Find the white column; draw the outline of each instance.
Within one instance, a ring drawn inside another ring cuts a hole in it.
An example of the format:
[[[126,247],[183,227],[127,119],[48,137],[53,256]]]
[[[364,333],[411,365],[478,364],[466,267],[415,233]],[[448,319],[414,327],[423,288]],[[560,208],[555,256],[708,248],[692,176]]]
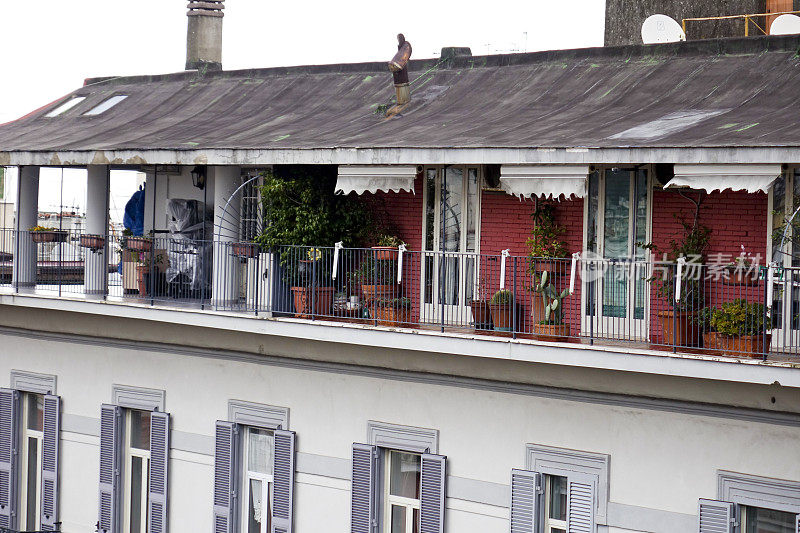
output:
[[[13,286],[18,287],[34,287],[36,283],[37,259],[37,248],[27,231],[38,224],[39,166],[19,167],[18,177],[16,211],[14,256],[13,267]]]
[[[213,252],[212,305],[217,306],[223,306],[236,301],[239,295],[240,273],[240,266],[239,259],[233,255],[229,243],[237,241],[239,237],[239,214],[240,206],[232,204],[225,210],[226,204],[241,183],[241,168],[236,166],[218,166],[208,168],[208,179],[214,179],[214,221]]]
[[[89,165],[87,169],[87,183],[86,234],[103,236],[108,240],[109,167],[105,165]],[[107,291],[108,265],[106,251],[111,243],[107,241],[104,247],[94,250],[86,247],[84,258],[84,278],[85,294],[90,295],[105,295]]]

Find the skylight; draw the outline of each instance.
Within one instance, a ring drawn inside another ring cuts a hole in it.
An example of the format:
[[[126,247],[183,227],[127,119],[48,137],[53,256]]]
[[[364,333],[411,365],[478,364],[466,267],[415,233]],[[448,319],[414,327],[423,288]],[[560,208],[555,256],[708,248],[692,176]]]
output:
[[[127,95],[116,95],[105,100],[95,107],[83,114],[86,116],[90,116],[99,115],[110,109],[128,97]]]
[[[82,102],[87,97],[79,96],[78,97],[74,97],[57,107],[45,115],[45,116],[50,118],[58,116],[62,114],[76,106]]]

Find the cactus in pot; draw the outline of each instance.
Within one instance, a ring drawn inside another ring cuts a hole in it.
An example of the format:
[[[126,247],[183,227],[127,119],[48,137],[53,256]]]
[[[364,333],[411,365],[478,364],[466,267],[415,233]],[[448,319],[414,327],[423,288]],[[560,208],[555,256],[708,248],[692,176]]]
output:
[[[548,271],[544,271],[541,275],[539,282],[535,287],[535,291],[542,295],[544,306],[544,320],[534,325],[534,332],[544,334],[558,336],[565,336],[569,335],[569,325],[563,323],[563,301],[570,294],[569,289],[565,289],[559,292],[553,283],[551,275]]]

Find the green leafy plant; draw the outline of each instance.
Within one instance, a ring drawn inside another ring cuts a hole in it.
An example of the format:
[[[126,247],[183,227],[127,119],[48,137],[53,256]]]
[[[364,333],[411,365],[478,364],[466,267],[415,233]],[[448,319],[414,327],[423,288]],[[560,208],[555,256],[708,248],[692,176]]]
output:
[[[396,298],[378,298],[373,301],[377,307],[391,308],[398,309],[410,309],[412,305],[411,299],[407,297],[398,297]]]
[[[568,289],[559,292],[553,283],[552,278],[547,271],[544,271],[538,284],[535,288],[536,292],[541,293],[545,311],[545,317],[541,324],[559,325],[563,325],[563,300],[570,294]]]
[[[738,299],[723,303],[719,309],[713,310],[710,319],[710,326],[718,333],[729,336],[757,335],[761,334],[766,330],[765,311],[765,305],[758,303],[750,303],[743,299]]]
[[[534,225],[530,236],[526,242],[529,252],[529,256],[533,258],[563,258],[567,256],[567,251],[566,244],[560,237],[566,232],[566,228],[555,221],[555,207],[552,203],[540,202],[531,215]]]
[[[714,328],[712,326],[712,318],[716,310],[714,307],[708,306],[699,310],[692,318],[692,322],[699,327],[702,331],[707,332],[714,331]]]
[[[397,283],[397,265],[396,261],[390,260],[377,260],[369,253],[361,262],[357,268],[348,274],[350,282],[354,284],[369,285],[385,285]]]
[[[514,295],[510,290],[506,289],[502,289],[495,292],[490,301],[490,304],[497,305],[509,305],[513,304],[514,300]]]
[[[386,234],[379,236],[376,246],[391,247],[398,247],[403,244],[406,244],[402,240],[395,236]]]

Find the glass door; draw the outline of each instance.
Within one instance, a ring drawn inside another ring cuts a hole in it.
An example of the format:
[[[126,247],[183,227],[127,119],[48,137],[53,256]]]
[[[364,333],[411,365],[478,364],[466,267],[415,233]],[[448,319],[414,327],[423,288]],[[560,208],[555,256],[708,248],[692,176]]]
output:
[[[649,313],[646,250],[637,244],[649,242],[649,207],[650,197],[647,171],[643,169],[612,169],[592,172],[589,179],[589,194],[586,204],[585,250],[588,261],[582,278],[584,295],[582,328],[583,334],[618,339],[647,339],[649,334],[647,317]]]
[[[769,251],[771,259],[776,265],[774,292],[772,307],[772,348],[781,351],[796,351],[800,345],[800,244],[798,232],[800,228],[800,214],[793,216],[800,206],[800,170],[789,171],[775,182],[769,196],[769,234],[770,242]]]
[[[425,206],[423,229],[423,248],[422,319],[426,322],[442,322],[447,325],[467,326],[472,320],[469,304],[476,290],[478,261],[479,234],[480,194],[479,171],[478,167],[447,166],[426,169],[424,198]]]

